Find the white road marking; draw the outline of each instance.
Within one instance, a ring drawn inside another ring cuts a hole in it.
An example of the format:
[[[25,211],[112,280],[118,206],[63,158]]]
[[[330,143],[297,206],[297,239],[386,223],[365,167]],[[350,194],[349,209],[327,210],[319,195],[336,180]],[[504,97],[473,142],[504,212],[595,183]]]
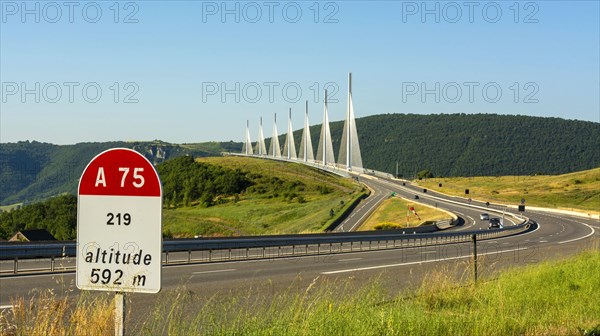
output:
[[[9,309],[13,307],[12,305],[2,305],[1,307],[0,305],[0,310],[5,309]]]
[[[370,211],[368,211],[362,216],[361,216],[355,224],[351,227],[350,231],[353,231],[355,227],[361,223],[364,217],[370,214]],[[381,199],[377,201],[375,205],[372,207],[374,208],[378,207],[378,204],[385,199],[384,198],[383,196]]]
[[[321,272],[322,275],[328,275],[360,271],[369,270],[373,270],[394,267],[410,265],[418,265],[422,264],[442,261],[462,259],[469,258],[473,257],[470,255],[461,256],[446,258],[430,260],[410,262],[404,263],[393,264],[374,266],[359,268],[348,269],[332,271]],[[478,254],[478,256],[484,255],[505,253],[523,250],[527,250],[529,248],[519,248],[517,249],[505,250]]]
[[[213,273],[228,272],[235,271],[238,269],[225,269],[221,270],[217,270],[203,271],[192,272],[192,274],[208,274]]]
[[[571,242],[581,240],[587,238],[591,236],[595,233],[595,229],[591,226],[587,224],[580,222],[573,221],[575,222],[583,225],[586,226],[591,229],[591,233],[583,237],[578,238],[565,241],[560,242],[557,244],[562,244]]]
[[[364,258],[351,258],[347,259],[339,259],[338,261],[342,262],[347,261],[352,261],[361,260]]]

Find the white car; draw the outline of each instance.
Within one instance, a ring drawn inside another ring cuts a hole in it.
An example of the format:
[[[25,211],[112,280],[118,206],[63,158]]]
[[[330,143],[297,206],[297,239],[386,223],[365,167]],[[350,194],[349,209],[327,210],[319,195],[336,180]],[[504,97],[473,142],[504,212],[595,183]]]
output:
[[[487,213],[483,213],[481,214],[480,215],[480,219],[483,220],[489,220],[489,215]]]

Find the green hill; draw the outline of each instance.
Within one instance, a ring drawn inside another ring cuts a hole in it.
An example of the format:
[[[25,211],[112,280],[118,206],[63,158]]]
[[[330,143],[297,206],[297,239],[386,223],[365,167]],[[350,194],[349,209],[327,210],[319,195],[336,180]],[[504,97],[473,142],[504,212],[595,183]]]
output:
[[[397,160],[400,176],[413,177],[418,171],[429,169],[436,176],[488,176],[548,174],[562,174],[600,167],[600,123],[550,118],[485,114],[469,115],[465,114],[439,115],[387,114],[361,118],[356,120],[364,167],[395,174]],[[338,122],[330,124],[335,153],[338,153],[343,123]],[[318,142],[319,127],[312,127],[311,134],[315,137],[314,142]],[[296,132],[297,142],[301,137],[301,132]]]
[[[430,170],[434,176],[482,176],[560,174],[600,167],[600,123],[553,118],[484,114],[419,115],[407,114],[385,114],[356,119],[364,167],[395,174],[397,161],[399,175],[409,178],[414,177],[420,170]],[[75,193],[77,180],[85,166],[93,156],[106,149],[113,147],[125,147],[137,149],[155,163],[188,154],[198,157],[217,156],[224,151],[239,152],[242,147],[241,143],[229,142],[216,142],[179,145],[156,141],[142,142],[79,143],[75,145],[61,146],[36,142],[0,143],[0,206],[23,202],[28,203],[66,192]],[[330,123],[335,153],[339,151],[343,121]],[[316,154],[321,126],[317,125],[311,127],[314,150]],[[296,144],[300,143],[302,130],[294,132]],[[285,143],[281,135],[280,144]]]
[[[232,142],[226,143],[211,143],[175,145],[156,140],[152,142],[123,142],[81,143],[73,145],[57,145],[33,141],[0,144],[0,205],[6,205],[23,202],[29,203],[64,193],[75,194],[79,177],[90,160],[99,153],[110,148],[119,147],[132,148],[143,154],[154,164],[158,164],[172,158],[184,155],[205,156],[215,156],[224,151],[241,151],[241,145]]]
[[[528,206],[536,206],[578,211],[596,214],[600,213],[600,168],[567,174],[549,176],[545,175],[529,176],[478,177],[468,178],[436,178],[418,181],[421,186],[455,196],[464,196],[465,189],[469,189],[469,197],[480,200],[515,205],[519,204],[521,199],[525,199]],[[442,187],[438,187],[441,182]]]
[[[165,210],[163,230],[167,236],[178,237],[251,235],[272,234],[285,234],[323,231],[334,218],[343,212],[348,205],[362,194],[362,187],[350,179],[342,178],[304,165],[270,160],[227,156],[229,157],[200,158],[195,162],[190,162],[188,157],[175,159],[158,166],[158,170],[163,182],[165,197],[170,194],[177,195],[164,202],[170,206]]]
[[[300,164],[241,157],[220,157],[195,159],[191,156],[181,156],[160,164],[156,166],[163,184],[164,205],[163,218],[163,233],[168,237],[220,236],[278,234],[322,231],[364,192],[361,186],[350,179],[343,178]],[[68,194],[0,213],[0,238],[9,238],[19,230],[45,228],[59,239],[74,239],[76,235],[76,210],[77,200],[75,196]]]

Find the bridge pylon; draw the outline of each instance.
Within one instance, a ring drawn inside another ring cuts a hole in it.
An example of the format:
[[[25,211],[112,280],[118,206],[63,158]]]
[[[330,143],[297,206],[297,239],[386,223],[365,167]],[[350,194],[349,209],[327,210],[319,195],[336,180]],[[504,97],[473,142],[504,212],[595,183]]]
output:
[[[289,160],[296,160],[297,158],[293,132],[291,117],[291,108],[289,109],[288,122],[288,128],[287,133],[286,140],[284,144],[284,149],[282,154]]]
[[[355,171],[362,172],[363,170],[362,160],[356,126],[353,102],[352,97],[352,76],[350,72],[348,75],[348,96],[346,116],[342,136],[338,161],[340,163],[345,162],[346,168],[349,171]]]
[[[249,122],[247,119],[245,137],[245,141],[242,148],[242,154],[249,155],[253,155],[253,151],[251,139],[250,134],[249,126]]]
[[[304,128],[301,142],[299,154],[299,158],[304,162],[313,162],[314,160],[313,148],[310,131],[310,127],[308,117],[308,101],[306,101],[305,108]]]
[[[276,113],[274,114],[273,133],[269,149],[268,155],[275,158],[280,158],[281,156],[281,150],[279,142],[277,129],[276,118]]]
[[[258,138],[255,151],[258,155],[262,156],[267,155],[267,152],[265,144],[264,134],[262,126],[262,117],[260,117],[260,121],[259,128]]]
[[[324,108],[324,112],[323,121],[318,148],[316,161],[320,161],[324,166],[331,165],[335,165],[335,161],[333,148],[330,128],[329,125],[328,109],[327,104],[327,90],[325,90]]]

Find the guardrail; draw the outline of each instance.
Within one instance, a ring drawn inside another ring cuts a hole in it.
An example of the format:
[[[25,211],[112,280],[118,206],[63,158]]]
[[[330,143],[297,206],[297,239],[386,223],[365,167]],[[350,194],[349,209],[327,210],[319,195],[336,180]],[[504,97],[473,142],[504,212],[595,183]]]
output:
[[[509,236],[529,230],[535,222],[528,220],[518,225],[498,229],[435,233],[417,233],[411,229],[363,232],[357,232],[271,236],[220,238],[208,238],[167,240],[163,242],[163,265],[193,263],[202,263],[299,256],[331,254],[393,248],[421,247],[444,244],[469,242],[474,234],[481,240]],[[4,276],[25,273],[45,273],[66,272],[74,270],[77,243],[71,241],[51,243],[0,243],[0,260],[4,260],[0,269],[0,276]]]
[[[255,154],[249,155],[240,153],[222,152],[221,154],[225,156],[237,156],[254,158],[271,160],[275,161],[279,161],[291,163],[296,163],[301,164],[332,173],[342,177],[350,177],[349,172],[342,166],[337,164],[333,164],[323,165],[318,162],[314,161],[313,162],[309,161],[304,162],[300,160],[288,159],[284,157],[274,157],[266,155],[261,155]]]

